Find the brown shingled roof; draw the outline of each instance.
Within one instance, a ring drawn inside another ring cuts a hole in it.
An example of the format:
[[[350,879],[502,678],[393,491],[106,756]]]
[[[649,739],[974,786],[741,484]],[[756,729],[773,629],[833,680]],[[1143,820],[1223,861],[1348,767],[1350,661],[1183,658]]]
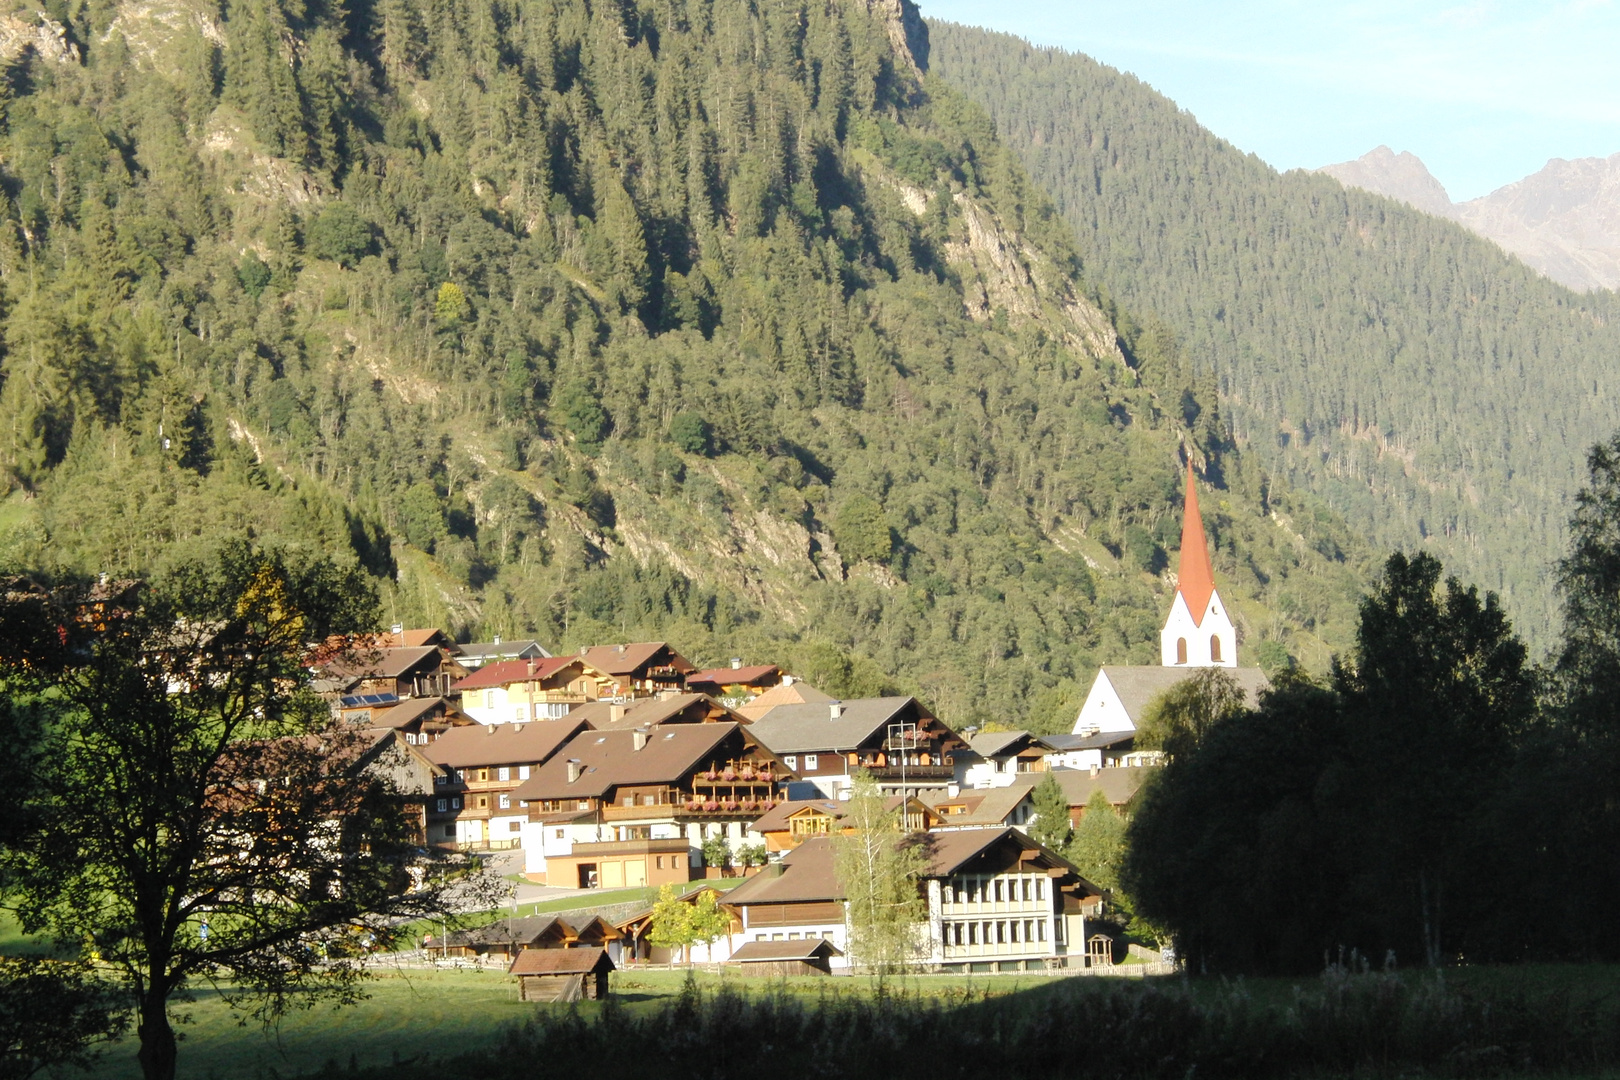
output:
[[[619,785],[674,784],[710,757],[729,736],[743,728],[733,721],[724,723],[663,725],[652,729],[643,748],[634,750],[634,730],[583,730],[554,755],[514,792],[520,801],[599,797]],[[568,778],[568,761],[577,760],[581,774],[571,783]]]
[[[755,665],[751,666],[713,668],[687,675],[687,684],[740,685],[753,683],[777,673],[779,669],[777,665]]]
[[[478,724],[451,729],[422,750],[432,762],[452,768],[544,763],[586,726],[581,721],[564,719],[490,725]]]
[[[807,961],[824,957],[842,956],[843,952],[826,939],[818,938],[809,938],[801,940],[767,941],[754,941],[746,942],[730,955],[730,961],[743,963],[788,960],[798,960]]]
[[[834,700],[831,696],[802,681],[795,681],[791,684],[783,683],[771,688],[740,707],[736,710],[751,720],[761,719],[778,706],[811,703],[829,703]]]
[[[441,650],[435,646],[384,649],[374,654],[362,653],[352,658],[347,657],[334,661],[328,668],[328,673],[343,676],[365,678],[398,678],[421,667],[437,667],[441,656]]]
[[[614,971],[615,966],[604,949],[593,947],[575,947],[555,949],[528,949],[519,953],[508,971],[512,975],[555,975],[588,974],[601,970]]]
[[[696,669],[665,642],[642,642],[618,645],[596,646],[585,650],[581,657],[586,663],[608,674],[617,676],[630,675],[650,662],[663,650],[668,649],[670,654],[670,665],[679,671],[690,672]]]

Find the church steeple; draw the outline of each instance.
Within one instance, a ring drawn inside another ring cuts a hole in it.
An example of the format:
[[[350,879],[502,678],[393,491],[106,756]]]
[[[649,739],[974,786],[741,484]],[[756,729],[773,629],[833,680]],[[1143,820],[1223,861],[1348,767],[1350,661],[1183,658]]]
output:
[[[1216,589],[1207,540],[1200,513],[1193,470],[1188,462],[1177,592],[1161,636],[1162,665],[1174,667],[1236,667],[1236,631]]]
[[[1190,460],[1187,465],[1186,489],[1181,537],[1180,560],[1178,575],[1178,590],[1184,599],[1195,626],[1200,626],[1215,589],[1212,566],[1198,502],[1193,469]]]

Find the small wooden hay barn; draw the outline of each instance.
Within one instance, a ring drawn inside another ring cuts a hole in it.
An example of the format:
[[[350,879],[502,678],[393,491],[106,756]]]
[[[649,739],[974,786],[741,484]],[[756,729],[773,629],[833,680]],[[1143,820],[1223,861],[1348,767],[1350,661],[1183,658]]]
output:
[[[831,958],[844,955],[830,941],[823,939],[805,939],[780,941],[753,941],[745,943],[732,954],[729,962],[738,964],[741,974],[771,976],[829,975]]]
[[[609,973],[615,969],[614,963],[603,948],[580,947],[563,949],[537,949],[520,952],[508,972],[519,979],[519,1000],[537,1002],[568,1002],[583,999],[596,1000],[605,998],[609,992]]]

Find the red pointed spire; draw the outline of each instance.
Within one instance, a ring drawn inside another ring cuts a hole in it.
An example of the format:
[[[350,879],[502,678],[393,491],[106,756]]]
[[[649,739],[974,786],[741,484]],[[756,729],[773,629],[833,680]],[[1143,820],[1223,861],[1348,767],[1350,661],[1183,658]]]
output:
[[[1184,598],[1195,624],[1199,625],[1215,590],[1213,570],[1199,508],[1192,466],[1190,460],[1187,465],[1187,475],[1178,578],[1178,590]]]

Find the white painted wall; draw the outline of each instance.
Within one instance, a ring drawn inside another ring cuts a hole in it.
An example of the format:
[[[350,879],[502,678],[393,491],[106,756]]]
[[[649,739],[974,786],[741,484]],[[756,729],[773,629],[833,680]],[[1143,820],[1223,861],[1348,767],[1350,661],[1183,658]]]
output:
[[[1237,643],[1235,630],[1218,592],[1212,593],[1202,619],[1195,623],[1182,593],[1178,590],[1165,625],[1161,632],[1161,655],[1163,667],[1237,667]],[[1178,642],[1186,641],[1187,660],[1180,663]],[[1212,642],[1219,638],[1220,660],[1212,659]]]
[[[1136,729],[1119,696],[1108,679],[1105,671],[1099,670],[1072,729],[1073,734],[1083,734],[1094,731],[1099,733],[1132,732]]]

